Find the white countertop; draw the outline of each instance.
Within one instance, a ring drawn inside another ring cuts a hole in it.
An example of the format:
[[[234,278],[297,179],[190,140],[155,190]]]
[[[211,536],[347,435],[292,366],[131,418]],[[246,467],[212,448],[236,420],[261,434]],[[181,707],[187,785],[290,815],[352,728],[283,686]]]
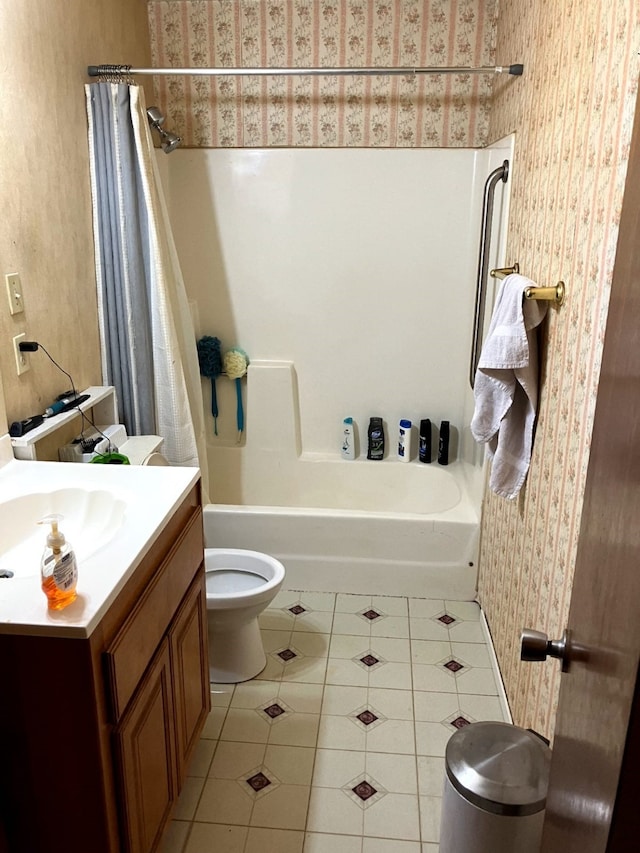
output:
[[[29,495],[47,493],[65,489],[80,489],[108,494],[119,502],[121,520],[116,527],[114,535],[82,559],[70,532],[65,531],[65,520],[59,525],[78,554],[78,598],[61,611],[50,611],[40,584],[40,557],[46,541],[47,528],[38,528],[40,553],[29,559],[28,575],[0,579],[0,633],[88,637],[126,582],[148,551],[165,524],[199,478],[199,468],[119,466],[12,460],[4,463],[0,452],[0,514],[3,503]],[[0,564],[4,543],[0,541]]]

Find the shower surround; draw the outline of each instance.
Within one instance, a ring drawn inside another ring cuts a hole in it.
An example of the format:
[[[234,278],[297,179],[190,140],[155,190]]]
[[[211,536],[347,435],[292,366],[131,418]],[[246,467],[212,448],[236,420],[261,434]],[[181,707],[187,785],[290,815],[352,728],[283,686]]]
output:
[[[241,547],[242,534],[232,540],[231,527],[244,531],[251,547],[281,555],[304,588],[364,592],[375,578],[379,594],[392,594],[395,575],[407,593],[470,599],[475,595],[483,454],[470,438],[468,427],[473,401],[467,380],[470,349],[482,194],[486,176],[512,154],[510,141],[488,150],[254,150],[178,151],[161,161],[178,252],[200,334],[220,337],[223,350],[238,344],[249,353],[250,365],[244,389],[247,429],[237,444],[235,386],[224,377],[217,379],[218,436],[209,422],[208,453],[212,501],[219,506],[214,541],[221,547]],[[401,464],[395,457],[398,422],[403,417],[452,422],[452,466]],[[385,418],[388,457],[378,463],[365,460],[367,424],[373,414]],[[342,419],[353,416],[359,439],[359,459],[341,460]],[[506,216],[507,189],[501,183],[496,199],[492,265],[499,260],[501,223]],[[335,544],[331,557],[323,562],[320,542]],[[204,379],[205,411],[210,411],[210,382]],[[313,547],[308,528],[324,531]],[[435,581],[434,570],[445,569],[444,577]]]

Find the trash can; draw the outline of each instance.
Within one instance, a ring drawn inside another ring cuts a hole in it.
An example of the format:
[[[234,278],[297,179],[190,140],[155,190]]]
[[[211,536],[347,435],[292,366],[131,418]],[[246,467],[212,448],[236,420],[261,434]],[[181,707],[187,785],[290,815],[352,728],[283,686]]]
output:
[[[551,750],[541,737],[525,729],[499,722],[477,722],[460,729],[448,740],[445,757],[445,773],[439,853],[539,853],[551,757]]]

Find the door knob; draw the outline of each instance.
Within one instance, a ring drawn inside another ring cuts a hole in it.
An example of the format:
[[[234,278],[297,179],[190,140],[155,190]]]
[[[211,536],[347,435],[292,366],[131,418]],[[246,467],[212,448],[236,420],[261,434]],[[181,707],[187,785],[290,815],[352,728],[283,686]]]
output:
[[[522,632],[521,639],[521,652],[520,657],[522,661],[544,661],[550,656],[561,660],[563,673],[568,670],[568,653],[569,634],[566,628],[560,640],[549,640],[545,633],[532,629],[525,628]]]

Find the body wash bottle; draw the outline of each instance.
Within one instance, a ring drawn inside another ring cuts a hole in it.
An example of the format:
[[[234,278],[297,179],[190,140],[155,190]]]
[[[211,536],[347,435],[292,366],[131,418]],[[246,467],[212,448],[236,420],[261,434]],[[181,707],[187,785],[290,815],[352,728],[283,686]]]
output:
[[[48,535],[41,562],[41,586],[47,597],[49,609],[60,610],[73,602],[77,596],[76,589],[78,573],[75,555],[70,545],[66,540],[64,534],[59,530],[58,523],[63,516],[56,514],[51,514],[40,520],[40,524],[51,524],[51,531]]]

